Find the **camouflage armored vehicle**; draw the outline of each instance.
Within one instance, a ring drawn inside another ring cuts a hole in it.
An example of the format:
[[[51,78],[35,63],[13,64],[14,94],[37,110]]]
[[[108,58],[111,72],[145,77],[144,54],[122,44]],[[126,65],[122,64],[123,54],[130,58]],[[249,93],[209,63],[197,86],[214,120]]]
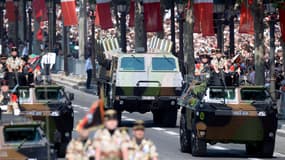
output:
[[[41,123],[32,121],[26,118],[20,116],[16,116],[5,114],[3,114],[0,123],[0,160],[17,160],[38,159],[47,159],[47,146],[48,142],[41,128]]]
[[[101,86],[101,92],[104,91],[105,96],[108,101],[108,106],[117,110],[119,114],[124,111],[145,113],[151,111],[153,114],[154,122],[163,124],[168,126],[172,126],[176,125],[177,113],[177,98],[181,95],[183,78],[179,68],[179,64],[177,58],[170,54],[155,53],[153,54],[120,54],[113,58],[109,70],[110,78],[108,82]]]
[[[180,106],[182,107],[180,123],[180,144],[182,152],[190,152],[194,156],[202,156],[206,154],[207,150],[207,143],[214,145],[217,143],[232,143],[245,144],[246,148],[246,152],[250,155],[254,155],[264,157],[271,157],[274,151],[276,130],[277,130],[277,111],[273,103],[269,93],[266,88],[259,86],[207,86],[206,83],[198,83],[194,82],[186,87],[179,101]]]
[[[47,137],[49,141],[57,152],[59,157],[64,157],[66,148],[68,144],[71,139],[73,129],[74,121],[74,115],[71,101],[74,99],[74,95],[71,92],[68,96],[67,94],[62,86],[52,85],[41,85],[37,86],[21,86],[17,88],[18,104],[19,104],[20,114],[31,119],[35,121],[40,121],[44,123],[44,128],[45,133],[48,132]]]

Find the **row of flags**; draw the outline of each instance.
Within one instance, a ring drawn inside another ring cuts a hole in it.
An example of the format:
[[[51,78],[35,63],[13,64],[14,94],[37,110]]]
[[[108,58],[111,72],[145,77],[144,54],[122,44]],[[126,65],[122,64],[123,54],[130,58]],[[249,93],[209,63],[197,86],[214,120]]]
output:
[[[194,27],[194,33],[201,33],[205,36],[214,36],[214,20],[213,16],[214,10],[214,4],[213,0],[194,0],[194,16],[195,20]],[[143,0],[144,12],[144,23],[146,32],[158,32],[163,30],[163,18],[161,13],[160,4],[160,0]],[[95,22],[96,26],[101,27],[101,29],[106,29],[113,28],[114,24],[113,26],[111,11],[111,0],[96,0],[96,12],[94,13],[96,18]],[[239,33],[254,34],[254,22],[253,17],[249,8],[252,4],[254,0],[249,0],[247,1],[243,1],[241,5],[240,18],[240,22]],[[65,26],[70,26],[78,24],[76,9],[76,0],[61,0],[62,14],[63,21]],[[47,8],[44,0],[33,0],[32,6],[35,19],[40,22],[48,20],[47,13]],[[13,0],[6,0],[6,16],[9,21],[16,21],[15,10],[15,6]],[[285,2],[282,7],[279,8],[280,22],[282,35],[285,42]],[[134,0],[130,0],[129,23],[129,27],[133,27],[135,22],[135,4]]]

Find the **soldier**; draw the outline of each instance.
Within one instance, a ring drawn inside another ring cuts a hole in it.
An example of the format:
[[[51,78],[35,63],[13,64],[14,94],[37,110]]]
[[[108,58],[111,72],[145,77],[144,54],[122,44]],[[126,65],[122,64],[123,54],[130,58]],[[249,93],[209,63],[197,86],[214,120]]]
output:
[[[227,70],[227,63],[226,63],[227,61],[222,57],[223,55],[220,49],[216,49],[215,51],[216,55],[214,59],[211,61],[211,65],[212,65],[215,72],[218,73],[221,71],[225,70],[223,69]]]
[[[209,58],[210,58],[206,53],[202,52],[199,56],[200,60],[200,63],[197,63],[195,66],[195,76],[199,77],[201,81],[202,80],[204,79],[208,76],[209,76],[210,71]]]
[[[9,88],[7,84],[7,81],[3,80],[2,80],[1,84],[0,99],[0,104],[5,105],[7,105],[9,103],[10,99],[9,92]]]
[[[6,66],[8,70],[8,77],[9,87],[14,87],[19,81],[20,73],[22,72],[23,66],[23,62],[21,58],[19,57],[18,56],[18,51],[16,47],[12,47],[11,52],[11,57],[8,58],[6,62]]]
[[[117,127],[118,125],[117,114],[115,110],[109,110],[105,112],[104,119],[104,128],[97,131],[94,138],[94,146],[96,149],[95,159],[98,160],[127,160],[128,158],[128,150],[129,136],[126,136],[126,134],[121,132],[120,131]]]
[[[129,150],[129,160],[157,160],[158,158],[158,154],[156,150],[156,148],[152,141],[149,140],[144,137],[145,132],[144,129],[144,122],[140,120],[141,121],[136,121],[134,126],[133,129],[134,138],[130,141]]]
[[[88,139],[89,133],[90,132],[86,129],[80,129],[82,130],[78,130],[79,136],[79,138],[71,140],[67,147],[66,155],[66,159],[69,160],[89,160],[94,159],[95,150],[92,147],[92,142]]]

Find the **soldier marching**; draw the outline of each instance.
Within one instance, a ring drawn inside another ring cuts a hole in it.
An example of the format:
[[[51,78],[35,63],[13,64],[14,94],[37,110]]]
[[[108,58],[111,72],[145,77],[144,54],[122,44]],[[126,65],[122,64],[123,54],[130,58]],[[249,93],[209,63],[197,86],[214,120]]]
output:
[[[107,110],[104,115],[104,124],[102,128],[97,129],[93,138],[89,140],[90,131],[86,129],[79,130],[79,138],[73,139],[70,143],[67,148],[66,155],[66,159],[71,160],[90,160],[94,159],[99,160],[158,160],[158,154],[155,146],[152,141],[149,140],[144,137],[145,130],[143,121],[137,121],[133,128],[133,133],[134,137],[130,138],[127,128],[118,128],[117,112],[114,110]]]

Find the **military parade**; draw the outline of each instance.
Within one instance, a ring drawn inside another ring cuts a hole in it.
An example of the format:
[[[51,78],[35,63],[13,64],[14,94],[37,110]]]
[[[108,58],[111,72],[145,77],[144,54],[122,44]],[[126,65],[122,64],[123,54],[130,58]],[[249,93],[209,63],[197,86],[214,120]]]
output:
[[[268,159],[285,159],[285,0],[107,0],[0,0],[0,160],[138,160],[239,159],[257,160]]]

